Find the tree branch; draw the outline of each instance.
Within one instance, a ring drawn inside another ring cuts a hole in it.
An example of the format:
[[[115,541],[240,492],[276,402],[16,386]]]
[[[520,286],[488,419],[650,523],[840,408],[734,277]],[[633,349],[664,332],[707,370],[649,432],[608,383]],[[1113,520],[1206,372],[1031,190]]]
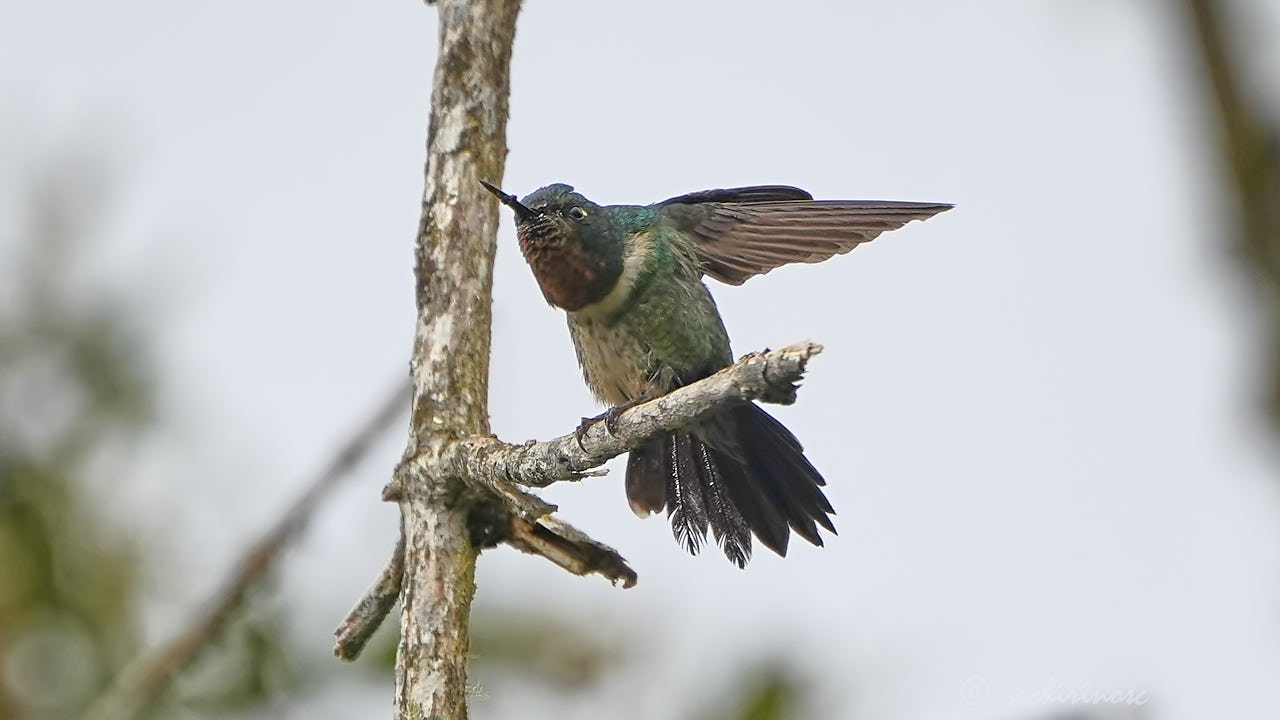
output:
[[[576,575],[597,574],[629,588],[636,583],[636,574],[616,551],[550,515],[557,508],[516,487],[515,483],[540,487],[562,480],[577,480],[611,458],[636,447],[655,434],[687,425],[725,402],[762,399],[785,405],[795,401],[796,387],[810,358],[822,351],[821,346],[810,342],[749,355],[710,377],[620,414],[615,435],[609,433],[600,422],[589,427],[579,443],[576,432],[542,443],[507,444],[487,435],[437,444],[435,450],[406,459],[384,492],[384,498],[398,500],[420,493],[440,476],[456,477],[488,493],[472,510],[470,521],[472,538],[484,546],[505,542],[525,552],[542,556]],[[404,563],[399,546],[388,568],[339,628],[336,654],[343,659],[354,659],[393,603],[390,574]]]
[[[511,53],[519,0],[439,0],[439,53],[433,80],[422,216],[415,249],[417,319],[411,367],[414,389],[406,458],[430,452],[454,438],[488,434],[488,387],[493,261],[496,249],[497,203],[478,180],[502,178],[505,157]],[[465,692],[469,617],[477,552],[469,521],[477,499],[458,478],[426,471],[416,492],[402,498],[405,570],[402,589],[401,634],[396,663],[396,717],[413,720],[460,720],[466,717]]]
[[[514,445],[489,437],[465,438],[445,445],[438,457],[421,456],[408,462],[426,463],[436,468],[436,472],[465,477],[504,498],[511,494],[511,483],[540,488],[559,481],[582,479],[583,473],[637,446],[658,433],[682,427],[728,401],[760,399],[780,404],[792,404],[796,395],[795,383],[803,376],[808,360],[823,350],[819,344],[808,342],[748,355],[739,362],[703,380],[678,389],[662,397],[627,410],[618,417],[615,437],[599,421],[587,428],[580,445],[574,432],[549,441]],[[545,510],[519,502],[511,502],[514,511],[532,520],[547,514]]]
[[[613,583],[621,582],[624,588],[633,587],[637,581],[636,574],[613,548],[594,540],[575,528],[550,516],[531,521],[512,515],[508,534],[503,541],[513,547],[529,554],[542,556],[562,568],[576,575],[600,574]]]
[[[335,656],[343,660],[352,661],[356,660],[393,607],[402,589],[404,573],[404,535],[402,527],[391,557],[383,570],[362,598],[350,612],[335,632],[338,639],[334,648]]]

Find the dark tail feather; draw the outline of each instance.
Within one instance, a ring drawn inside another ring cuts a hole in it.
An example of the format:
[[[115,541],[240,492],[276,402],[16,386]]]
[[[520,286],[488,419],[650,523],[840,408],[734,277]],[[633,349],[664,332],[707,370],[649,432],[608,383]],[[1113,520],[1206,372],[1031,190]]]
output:
[[[803,455],[802,447],[794,435],[775,419],[754,403],[743,403],[720,411],[709,424],[703,434],[723,467],[736,464],[736,472],[726,473],[735,481],[728,484],[730,493],[752,531],[765,545],[785,557],[791,530],[814,545],[823,546],[817,525],[835,533],[830,516],[835,513],[820,489],[826,482]]]
[[[674,536],[691,553],[697,554],[705,541],[708,527],[712,530],[715,540],[730,560],[743,568],[751,556],[751,531],[728,492],[728,482],[713,451],[687,430],[660,436],[631,452],[628,462],[626,481],[627,498],[632,509],[641,518],[667,507]],[[736,473],[738,463],[731,460],[730,470]]]
[[[768,495],[758,477],[759,469],[751,467],[742,457],[739,448],[734,448],[734,452],[727,452],[708,440],[709,448],[719,467],[729,496],[752,533],[765,545],[781,555],[785,555],[789,537],[788,520],[780,511],[776,502]]]
[[[744,568],[751,556],[751,534],[750,529],[728,493],[725,476],[712,450],[700,441],[694,440],[698,456],[704,505],[715,539],[728,559],[740,568]]]
[[[631,451],[629,455],[625,483],[626,495],[632,511],[639,517],[644,518],[655,512],[661,512],[666,505],[667,478],[665,445],[667,437],[663,436],[654,439],[642,446]]]
[[[791,530],[818,547],[823,544],[818,525],[834,534],[833,509],[820,489],[826,482],[804,456],[800,444],[793,434],[753,402],[729,407],[690,429],[666,434],[631,452],[627,468],[626,491],[632,510],[642,517],[666,507],[676,540],[692,553],[699,552],[709,528],[728,559],[744,568],[751,555],[751,534],[780,555],[785,556]]]
[[[754,467],[766,467],[773,481],[764,484],[781,507],[785,507],[792,529],[813,544],[821,547],[823,543],[817,532],[815,522],[834,534],[836,530],[829,516],[834,510],[820,488],[826,484],[824,479],[803,454],[801,445],[792,433],[774,418],[754,403],[737,407],[739,429],[750,428],[743,433],[748,437],[746,446]]]
[[[687,432],[680,431],[669,435],[664,440],[667,451],[668,472],[667,481],[668,512],[674,536],[690,553],[697,554],[705,540],[709,522],[701,488],[702,480],[696,447],[701,445]]]

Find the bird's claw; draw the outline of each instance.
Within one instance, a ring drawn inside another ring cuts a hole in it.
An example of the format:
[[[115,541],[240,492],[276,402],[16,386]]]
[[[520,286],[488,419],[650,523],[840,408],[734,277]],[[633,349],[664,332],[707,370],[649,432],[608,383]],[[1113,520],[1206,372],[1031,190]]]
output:
[[[591,426],[603,420],[606,431],[612,436],[617,437],[618,429],[618,421],[623,413],[641,402],[634,401],[611,407],[605,412],[599,415],[591,417],[583,417],[578,427],[575,431],[575,438],[580,448],[585,452],[583,441],[586,433]]]
[[[575,431],[575,438],[580,448],[585,452],[586,450],[583,441],[585,435],[587,431],[591,426],[605,417],[607,413],[592,417],[582,417],[579,425]]]
[[[618,433],[618,421],[622,413],[634,405],[627,405],[623,406],[615,406],[608,409],[603,415],[604,424],[607,431],[610,435],[616,437]]]

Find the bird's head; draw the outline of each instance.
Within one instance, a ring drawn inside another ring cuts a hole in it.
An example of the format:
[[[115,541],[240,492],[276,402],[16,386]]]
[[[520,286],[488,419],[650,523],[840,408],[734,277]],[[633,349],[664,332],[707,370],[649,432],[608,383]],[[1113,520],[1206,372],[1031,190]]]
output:
[[[607,295],[622,272],[624,237],[618,230],[608,209],[589,200],[568,185],[559,183],[540,188],[521,199],[502,191],[492,184],[482,181],[483,186],[515,212],[519,245],[548,302],[569,311],[578,310]]]

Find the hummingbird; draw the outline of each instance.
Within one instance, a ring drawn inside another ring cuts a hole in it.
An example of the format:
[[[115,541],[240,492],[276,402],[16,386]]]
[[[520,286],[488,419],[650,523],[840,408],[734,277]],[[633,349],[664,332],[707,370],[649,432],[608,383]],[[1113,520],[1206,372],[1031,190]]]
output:
[[[578,436],[593,422],[603,420],[609,430],[621,411],[713,374],[734,362],[728,334],[703,277],[734,285],[788,263],[823,261],[914,220],[924,220],[951,208],[952,204],[881,201],[818,200],[797,187],[776,185],[707,190],[678,196],[648,205],[599,205],[561,182],[545,186],[520,199],[485,181],[481,183],[515,214],[518,243],[547,303],[566,312],[569,331],[588,388],[610,411],[596,418],[584,418]],[[822,491],[826,481],[805,456],[797,437],[753,401],[741,401],[724,406],[684,428],[655,437],[629,452],[624,489],[631,509],[639,517],[666,510],[676,541],[695,555],[707,541],[708,529],[727,558],[742,569],[751,557],[752,536],[783,557],[792,531],[816,547],[824,545],[819,526],[834,535],[834,509]]]

